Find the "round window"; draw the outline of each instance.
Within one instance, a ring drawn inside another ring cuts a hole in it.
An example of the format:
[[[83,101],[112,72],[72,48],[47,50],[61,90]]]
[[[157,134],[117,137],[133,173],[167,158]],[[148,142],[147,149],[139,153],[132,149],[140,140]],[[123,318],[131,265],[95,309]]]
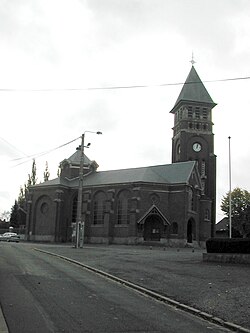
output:
[[[46,214],[48,212],[49,208],[48,204],[44,202],[43,204],[42,202],[41,208],[41,212],[42,214]]]

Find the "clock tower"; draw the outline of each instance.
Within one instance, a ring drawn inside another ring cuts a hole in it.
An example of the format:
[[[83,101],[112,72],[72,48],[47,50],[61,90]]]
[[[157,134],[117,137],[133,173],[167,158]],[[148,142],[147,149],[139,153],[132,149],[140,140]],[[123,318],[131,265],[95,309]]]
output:
[[[188,161],[193,160],[197,161],[197,166],[200,174],[202,187],[201,192],[201,199],[204,202],[209,202],[209,204],[205,204],[204,209],[209,212],[209,219],[211,222],[211,237],[214,233],[216,202],[216,156],[214,153],[214,140],[212,116],[212,110],[217,103],[214,103],[197,73],[192,63],[191,69],[178,98],[173,108],[170,112],[174,114],[174,122],[172,144],[172,163]],[[204,219],[207,213],[203,212]]]

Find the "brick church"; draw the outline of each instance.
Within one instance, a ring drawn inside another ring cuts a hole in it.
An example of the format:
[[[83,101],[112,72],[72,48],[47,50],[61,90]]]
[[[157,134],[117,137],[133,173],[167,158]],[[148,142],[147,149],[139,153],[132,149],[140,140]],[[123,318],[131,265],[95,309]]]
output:
[[[192,64],[191,69],[174,106],[171,111],[174,117],[172,144],[172,163],[163,165],[107,171],[98,171],[98,164],[94,161],[90,161],[84,154],[84,168],[81,209],[82,219],[84,223],[84,243],[123,244],[137,244],[154,243],[169,246],[184,246],[188,244],[195,246],[204,246],[206,239],[214,235],[216,200],[216,156],[214,152],[214,140],[212,116],[212,110],[215,105]],[[61,173],[59,177],[31,187],[27,204],[26,239],[33,241],[68,242],[72,240],[72,227],[76,221],[79,183],[79,174],[81,155],[81,151],[77,150],[74,154],[60,163]]]

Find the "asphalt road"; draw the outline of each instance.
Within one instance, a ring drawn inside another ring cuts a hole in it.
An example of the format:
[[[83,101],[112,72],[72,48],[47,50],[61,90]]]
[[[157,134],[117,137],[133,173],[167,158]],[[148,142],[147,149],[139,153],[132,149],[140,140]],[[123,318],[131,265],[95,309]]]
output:
[[[34,250],[33,246],[26,244],[0,243],[0,300],[4,316],[11,333],[34,332],[38,333],[55,332],[117,332],[149,332],[153,333],[160,332],[169,333],[174,332],[183,333],[190,332],[194,333],[213,332],[228,332],[228,330],[213,324],[142,295],[126,287],[95,274],[73,264]]]

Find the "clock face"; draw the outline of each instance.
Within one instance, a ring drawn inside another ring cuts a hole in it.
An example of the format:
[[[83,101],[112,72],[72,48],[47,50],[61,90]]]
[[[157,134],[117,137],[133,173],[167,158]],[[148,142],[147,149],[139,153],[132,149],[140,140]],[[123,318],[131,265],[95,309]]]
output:
[[[197,142],[193,144],[193,150],[196,152],[200,152],[202,147],[201,148],[201,144]]]

